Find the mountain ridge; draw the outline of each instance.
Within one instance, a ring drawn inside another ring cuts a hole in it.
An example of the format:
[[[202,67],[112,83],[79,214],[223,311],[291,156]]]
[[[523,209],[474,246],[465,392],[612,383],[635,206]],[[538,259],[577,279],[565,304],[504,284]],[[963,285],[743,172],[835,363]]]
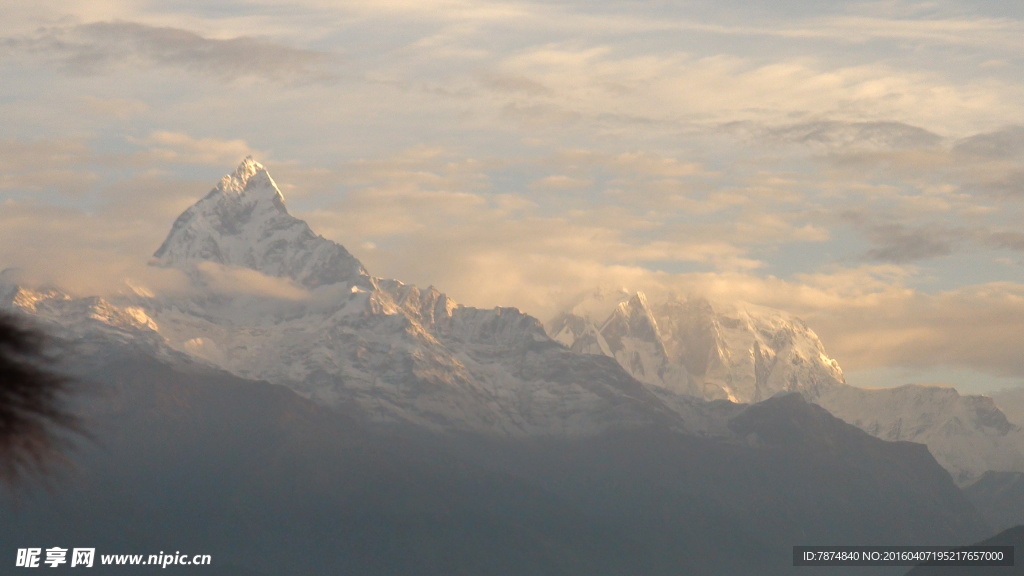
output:
[[[881,409],[894,404],[897,392],[866,392],[846,385],[841,369],[806,323],[783,312],[743,303],[725,306],[700,297],[673,296],[652,302],[642,292],[608,291],[580,298],[548,325],[514,308],[479,309],[462,306],[434,287],[423,288],[373,276],[342,246],[315,234],[305,222],[288,214],[283,195],[265,167],[249,157],[178,218],[151,261],[153,265],[181,270],[192,282],[191,291],[164,296],[136,288],[111,298],[74,298],[52,287],[33,291],[3,278],[4,304],[32,313],[72,338],[131,343],[171,363],[194,358],[243,378],[279,383],[327,405],[355,410],[371,421],[411,424],[433,430],[485,431],[501,435],[585,435],[616,428],[657,425],[693,433],[727,435],[728,412],[704,400],[763,401],[781,392],[796,392],[882,439],[923,441],[961,484],[991,469],[1024,470],[1019,427],[994,425],[998,410],[971,398],[922,392],[901,404],[908,413]],[[230,276],[243,269],[242,285],[272,279],[295,286],[295,298],[252,290],[216,290],[216,275]]]
[[[725,306],[699,296],[682,297],[671,293],[652,305],[643,292],[622,289],[617,291],[595,291],[583,297],[549,321],[545,326],[553,338],[578,352],[599,353],[614,357],[637,378],[649,384],[707,399],[723,399],[746,403],[764,400],[779,392],[800,391],[813,398],[820,389],[846,382],[838,363],[827,355],[817,335],[800,320],[782,312],[744,303]],[[606,317],[600,313],[611,308]]]
[[[398,281],[374,277],[342,246],[314,234],[305,223],[289,214],[275,182],[262,165],[248,157],[209,193],[181,214],[153,258],[152,265],[180,270],[191,280],[191,291],[165,296],[138,290],[92,304],[59,292],[16,289],[10,304],[58,324],[81,328],[69,334],[80,339],[89,329],[129,339],[132,332],[153,351],[194,357],[240,377],[282,384],[327,405],[357,410],[368,420],[411,424],[433,430],[469,430],[512,435],[556,434],[569,436],[628,426],[679,426],[679,405],[670,406],[608,359],[576,355],[550,339],[538,320],[514,308],[479,309],[462,306],[435,288],[421,289]],[[211,277],[228,276],[240,270],[251,271],[241,281],[261,283],[260,276],[281,279],[301,287],[297,298],[283,298],[256,290],[218,291]],[[96,305],[111,312],[98,314]]]
[[[989,470],[1024,471],[1024,430],[1008,421],[994,402],[985,396],[960,395],[954,389],[916,385],[869,390],[847,385],[838,362],[829,356],[817,335],[802,321],[783,312],[746,303],[721,304],[699,296],[665,295],[653,303],[641,292],[624,289],[585,292],[545,325],[552,337],[577,352],[611,356],[631,375],[653,387],[711,400],[723,398],[740,402],[759,402],[781,393],[796,392],[847,422],[879,438],[892,441],[908,440],[925,444],[960,485],[967,485]]]

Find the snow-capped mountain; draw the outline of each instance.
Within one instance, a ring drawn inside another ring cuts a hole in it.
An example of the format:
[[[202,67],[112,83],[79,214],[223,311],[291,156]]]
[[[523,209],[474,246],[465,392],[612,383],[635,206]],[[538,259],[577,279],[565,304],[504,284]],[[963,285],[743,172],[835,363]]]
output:
[[[546,325],[553,338],[578,352],[611,356],[637,379],[653,386],[706,399],[726,398],[735,402],[758,402],[781,392],[797,392],[847,422],[879,438],[894,441],[911,441],[926,444],[938,462],[960,483],[967,483],[989,470],[1024,471],[1024,431],[1010,423],[989,397],[960,395],[952,388],[917,386],[867,390],[847,385],[837,361],[829,357],[817,335],[803,322],[781,311],[742,303],[726,305],[698,297],[682,298],[671,295],[653,304],[642,293],[623,290],[597,290],[582,297]]]
[[[151,264],[179,271],[191,282],[189,291],[157,294],[135,287],[114,298],[74,298],[55,287],[26,287],[10,274],[0,275],[0,305],[29,313],[98,357],[110,346],[126,346],[171,364],[201,361],[241,377],[286,385],[306,396],[378,422],[399,422],[436,430],[468,430],[511,435],[579,435],[651,424],[705,434],[730,436],[727,424],[738,408],[721,400],[753,404],[783,392],[797,392],[881,439],[922,441],[958,481],[965,482],[989,470],[1024,470],[1021,433],[987,400],[926,387],[866,391],[846,386],[839,364],[828,356],[816,334],[801,321],[783,312],[746,304],[721,305],[698,297],[669,297],[652,304],[642,293],[598,292],[581,299],[546,326],[514,308],[477,309],[461,306],[439,291],[371,276],[345,248],[314,233],[306,224],[288,213],[283,196],[264,167],[249,157],[207,195],[179,216]]]
[[[820,340],[803,322],[780,311],[747,304],[723,305],[698,297],[685,298],[670,296],[652,306],[642,292],[598,290],[582,298],[547,324],[547,329],[554,339],[579,352],[612,356],[636,378],[646,383],[707,399],[725,399],[742,403],[759,402],[780,392],[799,391],[810,399],[816,398],[820,390],[844,383],[842,372],[837,362],[827,356]]]
[[[614,428],[654,424],[679,427],[679,412],[689,406],[684,400],[670,406],[609,359],[575,354],[549,339],[539,321],[510,307],[483,310],[461,306],[434,288],[422,289],[396,281],[372,277],[345,248],[312,232],[306,224],[288,213],[281,193],[265,168],[249,157],[206,196],[182,214],[154,256],[153,265],[180,270],[193,282],[190,293],[160,296],[136,289],[114,299],[75,299],[55,289],[33,290],[12,284],[2,292],[11,294],[6,303],[59,326],[72,327],[63,334],[79,341],[91,334],[119,334],[168,357],[178,354],[203,361],[241,377],[283,384],[324,403],[356,411],[374,421],[407,423],[432,429],[476,430],[509,435],[536,434],[578,435]],[[287,297],[257,290],[222,291],[212,279],[232,276],[244,283],[259,284],[269,279],[292,287]]]
[[[18,271],[10,269],[0,272],[0,309],[13,309],[27,314],[46,327],[48,332],[59,335],[61,339],[74,344],[79,358],[88,363],[101,362],[103,354],[116,346],[141,351],[148,355],[169,362],[177,362],[187,357],[169,346],[166,341],[157,331],[157,326],[145,308],[126,301],[116,303],[101,297],[76,298],[53,286],[29,287],[21,283]]]
[[[851,386],[838,386],[823,391],[815,401],[839,418],[879,438],[894,441],[910,441],[925,444],[939,463],[948,470],[958,484],[967,484],[988,471],[1024,471],[1024,430],[1012,424],[988,396],[960,395],[955,389],[935,386],[906,385],[887,389],[864,389]]]
[[[285,206],[283,196],[274,181],[262,165],[247,157],[232,174],[225,176],[209,194],[179,216],[167,238],[154,255],[153,264],[187,270],[201,261],[254,269],[268,276],[291,279],[307,288],[343,283],[366,288],[369,284],[369,276],[360,263],[342,246],[314,234],[305,222],[290,215]]]

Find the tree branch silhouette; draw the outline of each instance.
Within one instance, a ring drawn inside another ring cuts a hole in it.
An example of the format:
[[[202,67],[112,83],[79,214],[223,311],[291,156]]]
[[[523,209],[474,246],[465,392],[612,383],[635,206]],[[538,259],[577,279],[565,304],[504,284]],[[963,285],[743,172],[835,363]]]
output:
[[[56,360],[50,352],[51,342],[43,332],[6,313],[0,313],[0,481],[15,485],[30,477],[48,477],[55,464],[65,461],[65,452],[72,437],[81,433],[80,421],[65,405],[73,382],[55,369]]]

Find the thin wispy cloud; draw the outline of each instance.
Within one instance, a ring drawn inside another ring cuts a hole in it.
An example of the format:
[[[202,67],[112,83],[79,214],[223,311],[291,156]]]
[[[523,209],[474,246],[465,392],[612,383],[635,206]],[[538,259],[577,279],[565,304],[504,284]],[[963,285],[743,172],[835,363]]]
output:
[[[990,159],[1015,159],[1020,160],[1024,155],[1024,126],[1009,126],[996,131],[979,134],[957,141],[953,148],[954,154]]]
[[[859,43],[880,39],[914,41],[953,45],[976,46],[1018,52],[1023,48],[1020,41],[1024,28],[1019,21],[993,18],[944,18],[940,19],[886,18],[863,16],[844,15],[824,18],[809,18],[795,25],[757,26],[723,25],[689,21],[679,22],[680,28],[733,36],[770,36],[793,39],[813,39],[826,40],[838,43]]]
[[[882,224],[869,227],[869,237],[877,245],[866,253],[867,259],[900,264],[948,255],[954,251],[956,244],[963,240],[964,231],[955,229],[948,229],[943,226],[923,227],[914,229],[898,224]]]
[[[292,47],[260,38],[238,37],[223,39],[206,37],[184,29],[152,26],[135,22],[113,21],[47,28],[32,36],[7,38],[1,44],[9,54],[32,54],[57,62],[65,71],[83,75],[109,73],[128,67],[163,66],[219,77],[229,80],[247,77],[295,80],[330,80],[333,75],[330,65],[333,57],[325,53]]]

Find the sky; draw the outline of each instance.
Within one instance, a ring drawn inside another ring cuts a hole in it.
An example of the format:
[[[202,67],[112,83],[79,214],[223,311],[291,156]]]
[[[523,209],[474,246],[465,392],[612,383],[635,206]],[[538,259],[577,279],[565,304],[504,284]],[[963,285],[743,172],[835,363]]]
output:
[[[288,0],[39,2],[6,0],[0,32],[0,268],[18,267],[84,295],[118,291],[124,278],[156,282],[147,263],[177,216],[250,153],[267,167],[283,191],[289,210],[317,232],[346,246],[375,275],[438,288],[468,306],[511,305],[546,320],[573,295],[598,287],[625,287],[654,294],[670,291],[777,307],[806,319],[854,385],[889,386],[913,382],[954,385],[966,393],[1024,386],[1024,56],[1024,4],[1014,0],[819,2],[662,1]]]

